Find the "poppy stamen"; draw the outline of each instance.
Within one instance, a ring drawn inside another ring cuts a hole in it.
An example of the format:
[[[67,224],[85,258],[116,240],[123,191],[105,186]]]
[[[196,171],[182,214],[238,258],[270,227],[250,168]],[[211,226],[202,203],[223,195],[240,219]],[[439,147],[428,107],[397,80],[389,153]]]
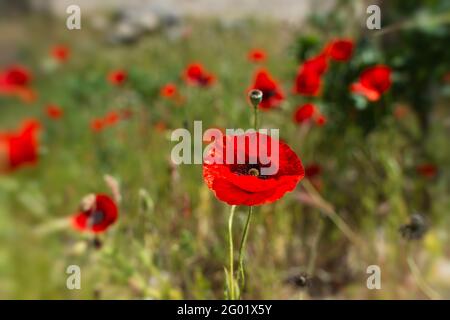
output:
[[[252,176],[256,176],[256,177],[260,175],[260,173],[258,169],[256,168],[251,168],[248,170],[248,174]]]

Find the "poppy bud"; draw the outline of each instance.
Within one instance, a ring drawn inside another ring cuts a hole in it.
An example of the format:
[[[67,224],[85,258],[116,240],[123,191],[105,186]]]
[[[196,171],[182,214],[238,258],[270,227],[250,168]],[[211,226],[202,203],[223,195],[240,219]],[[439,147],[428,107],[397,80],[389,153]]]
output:
[[[94,249],[98,250],[101,249],[103,244],[101,240],[96,236],[92,239],[92,244],[94,248]]]
[[[402,225],[399,229],[399,231],[402,237],[407,240],[416,240],[421,239],[426,232],[427,232],[428,226],[428,225],[425,219],[422,215],[416,213],[411,216],[410,221],[408,224]]]
[[[311,280],[308,274],[307,274],[303,272],[302,273],[290,276],[284,282],[292,285],[297,288],[301,289],[309,287],[311,283]]]
[[[249,97],[252,104],[256,109],[261,102],[263,98],[263,92],[260,90],[256,89],[249,91]]]

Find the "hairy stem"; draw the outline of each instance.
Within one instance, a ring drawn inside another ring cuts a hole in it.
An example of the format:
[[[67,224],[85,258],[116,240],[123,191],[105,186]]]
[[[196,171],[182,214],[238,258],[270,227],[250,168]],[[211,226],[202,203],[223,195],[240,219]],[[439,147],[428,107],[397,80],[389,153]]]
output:
[[[233,244],[233,239],[232,228],[234,215],[236,207],[236,205],[232,205],[231,208],[228,223],[229,256],[229,270],[228,289],[229,299],[234,301],[235,297],[235,293],[234,274],[234,256],[233,251],[234,253]]]
[[[318,225],[317,230],[312,241],[312,245],[306,272],[308,276],[312,276],[314,272],[316,263],[318,247],[319,241],[322,234],[323,229],[324,225],[324,219],[321,215]]]
[[[356,234],[351,229],[345,221],[339,216],[335,210],[332,205],[325,201],[308,180],[304,178],[303,185],[308,193],[311,197],[317,204],[325,215],[332,220],[332,221],[340,230],[352,243],[361,248],[365,248],[365,245],[361,238]]]
[[[419,288],[429,299],[434,300],[440,300],[441,298],[439,294],[427,284],[425,280],[422,276],[418,267],[413,257],[412,253],[408,253],[407,260],[408,266]]]
[[[238,259],[239,263],[239,267],[238,280],[239,278],[241,284],[241,288],[243,288],[245,284],[245,280],[244,259],[244,255],[245,247],[248,235],[249,228],[253,212],[253,207],[251,206],[250,205],[249,209],[246,222],[244,229],[243,234],[240,245],[239,252],[239,257]]]

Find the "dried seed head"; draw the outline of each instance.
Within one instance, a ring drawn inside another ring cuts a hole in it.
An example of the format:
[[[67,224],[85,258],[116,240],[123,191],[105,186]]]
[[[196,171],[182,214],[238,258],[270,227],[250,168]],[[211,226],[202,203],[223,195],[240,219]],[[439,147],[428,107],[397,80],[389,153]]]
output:
[[[92,239],[92,244],[94,248],[94,249],[98,250],[102,248],[103,244],[101,240],[96,236]]]
[[[418,240],[422,238],[427,231],[428,229],[428,224],[424,216],[420,214],[416,213],[411,216],[410,221],[408,224],[402,225],[399,229],[399,231],[402,237],[407,240]]]
[[[261,90],[253,89],[255,90],[251,90],[249,94],[249,98],[253,106],[253,107],[257,108],[260,103],[261,103],[263,97],[263,93]]]
[[[311,280],[307,273],[302,272],[302,273],[291,276],[287,278],[285,282],[290,284],[298,288],[302,289],[306,288],[310,286]]]

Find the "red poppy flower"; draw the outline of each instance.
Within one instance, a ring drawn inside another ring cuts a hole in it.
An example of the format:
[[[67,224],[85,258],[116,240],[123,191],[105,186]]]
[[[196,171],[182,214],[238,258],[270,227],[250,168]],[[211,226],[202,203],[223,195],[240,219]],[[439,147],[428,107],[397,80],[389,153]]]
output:
[[[300,67],[295,82],[293,91],[295,93],[307,96],[316,96],[319,94],[321,86],[321,78],[318,72],[311,68],[306,68]]]
[[[434,164],[430,163],[426,163],[419,165],[416,167],[416,171],[422,176],[426,178],[434,178],[437,174],[438,170],[436,166]]]
[[[308,72],[312,73],[312,72],[317,74],[320,76],[326,72],[328,68],[327,56],[324,54],[320,54],[318,55],[313,57],[305,61],[302,67],[303,72]]]
[[[288,145],[269,136],[256,132],[238,136],[224,136],[221,141],[216,141],[205,157],[203,167],[203,176],[206,184],[215,194],[218,199],[232,205],[260,205],[273,202],[279,199],[287,192],[292,191],[304,176],[304,171],[301,161]],[[263,170],[269,166],[274,166],[278,169],[275,174],[265,175]],[[227,164],[227,158],[226,151],[232,147],[233,153],[233,159],[232,164]],[[260,155],[271,155],[271,160],[265,166]],[[239,157],[245,158],[244,164],[237,164]],[[238,142],[245,138],[246,144]],[[272,146],[278,146],[277,153]],[[251,145],[253,143],[258,145]]]
[[[116,204],[109,196],[102,194],[97,194],[86,197],[80,212],[79,212],[72,217],[72,224],[75,229],[81,231],[89,231],[95,233],[103,232],[111,225],[115,223],[118,217],[118,209]]]
[[[199,63],[195,63],[188,65],[188,66],[184,72],[183,76],[186,82],[191,85],[195,85],[205,87],[212,85],[214,83],[215,79],[214,75],[213,75],[205,70],[203,66]]]
[[[352,56],[354,48],[354,44],[352,40],[348,39],[338,39],[333,41],[327,46],[327,47],[326,51],[329,57],[333,60],[338,61],[342,61],[344,62],[349,60]]]
[[[38,159],[38,141],[37,136],[40,126],[39,122],[36,120],[29,120],[24,122],[21,129],[17,132],[0,133],[0,171],[12,171],[24,165],[33,165],[37,163]]]
[[[318,114],[317,116],[316,114],[315,121],[316,125],[321,126],[325,125],[327,121],[327,118],[322,114]]]
[[[106,124],[104,120],[105,119],[99,118],[95,118],[97,119],[92,120],[90,125],[93,132],[99,132],[103,130]]]
[[[391,86],[391,70],[388,66],[382,65],[378,65],[364,70],[360,77],[359,82],[352,84],[351,91],[357,94],[360,94],[364,96],[370,101],[375,101],[379,100],[382,94],[388,90]]]
[[[248,59],[252,62],[258,63],[260,62],[264,62],[266,59],[266,52],[260,49],[253,49],[249,51],[248,55]]]
[[[165,98],[169,98],[169,99],[177,96],[178,95],[178,91],[177,86],[173,83],[169,83],[165,85],[160,89],[160,96]]]
[[[17,66],[12,66],[2,72],[0,78],[0,84],[4,86],[15,86],[24,87],[30,84],[31,80],[31,74],[25,67],[16,65]]]
[[[284,95],[280,86],[275,79],[274,80],[268,71],[264,69],[260,69],[255,73],[253,86],[249,90],[257,89],[262,91],[263,95],[262,101],[259,106],[262,109],[270,109],[279,106],[284,99]]]
[[[67,46],[61,45],[56,45],[58,46],[54,46],[51,50],[51,54],[54,59],[60,62],[65,62],[69,59],[70,55],[70,50]]]
[[[309,103],[303,105],[298,107],[294,113],[294,122],[299,123],[297,124],[303,123],[311,119],[312,119],[315,114],[317,108],[313,104]]]
[[[120,114],[118,112],[114,111],[110,111],[110,112],[106,114],[103,121],[105,125],[107,125],[111,126],[115,125],[119,122],[120,118]]]
[[[158,122],[154,124],[154,127],[157,132],[165,132],[167,129],[167,124],[163,121],[158,121]]]
[[[127,79],[128,76],[126,71],[119,69],[121,70],[115,70],[109,73],[108,77],[108,81],[112,84],[118,86],[122,85]]]
[[[63,111],[60,107],[56,105],[51,104],[46,107],[46,112],[48,117],[55,120],[60,119],[63,115]]]
[[[26,102],[33,102],[36,98],[36,93],[29,87],[31,80],[31,74],[25,67],[16,65],[18,66],[12,66],[0,73],[0,95],[11,96],[16,96]]]

